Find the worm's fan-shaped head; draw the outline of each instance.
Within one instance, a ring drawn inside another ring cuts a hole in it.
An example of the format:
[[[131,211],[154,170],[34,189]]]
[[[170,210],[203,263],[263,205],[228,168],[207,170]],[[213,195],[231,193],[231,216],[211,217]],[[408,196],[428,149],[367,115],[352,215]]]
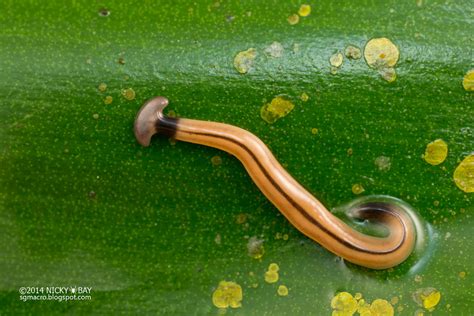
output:
[[[167,106],[169,102],[167,98],[160,96],[154,98],[149,100],[142,106],[137,115],[135,120],[134,129],[135,136],[138,142],[143,146],[149,146],[151,138],[158,131],[158,127],[163,116],[163,109]]]

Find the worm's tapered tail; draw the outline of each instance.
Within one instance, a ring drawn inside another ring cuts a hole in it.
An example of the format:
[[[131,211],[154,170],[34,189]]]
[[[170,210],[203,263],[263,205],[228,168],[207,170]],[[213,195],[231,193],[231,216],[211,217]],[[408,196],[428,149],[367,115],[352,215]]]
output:
[[[263,193],[297,229],[332,252],[356,264],[375,269],[389,268],[403,262],[413,250],[416,239],[415,227],[411,217],[398,205],[386,202],[367,203],[354,210],[352,215],[361,219],[368,219],[384,225],[390,230],[388,236],[381,238],[363,234],[352,228],[331,213],[313,196],[286,172],[267,147],[258,137],[245,130],[228,124],[180,118],[165,117],[162,110],[169,104],[165,97],[157,97],[144,104],[137,116],[134,129],[138,142],[144,146],[148,146],[152,135],[156,133],[165,134],[179,140],[214,147],[225,151],[235,156],[240,160],[255,183]]]

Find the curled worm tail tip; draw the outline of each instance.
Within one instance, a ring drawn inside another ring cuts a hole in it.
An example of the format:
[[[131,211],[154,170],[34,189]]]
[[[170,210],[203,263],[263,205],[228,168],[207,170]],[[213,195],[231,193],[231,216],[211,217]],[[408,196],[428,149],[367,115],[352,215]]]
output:
[[[158,132],[160,121],[164,118],[163,109],[169,104],[168,99],[164,97],[159,96],[149,100],[142,106],[137,115],[135,121],[134,126],[134,130],[135,136],[138,142],[143,146],[149,146],[151,138],[154,134]]]

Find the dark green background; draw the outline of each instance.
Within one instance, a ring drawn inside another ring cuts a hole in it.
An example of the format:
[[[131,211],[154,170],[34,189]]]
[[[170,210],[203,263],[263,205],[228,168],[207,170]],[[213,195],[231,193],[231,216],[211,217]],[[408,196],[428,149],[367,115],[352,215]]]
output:
[[[464,74],[473,67],[473,12],[469,1],[404,1],[313,1],[311,15],[292,27],[285,19],[299,9],[300,1],[222,1],[218,7],[211,1],[1,1],[0,12],[0,313],[49,313],[217,314],[210,297],[221,279],[240,283],[244,291],[243,308],[227,312],[242,315],[330,315],[330,300],[337,291],[361,292],[368,302],[400,295],[405,314],[410,315],[418,308],[410,294],[420,287],[436,287],[443,296],[433,315],[466,315],[474,310],[472,274],[473,196],[456,188],[451,175],[460,161],[474,149],[474,117],[473,94],[465,91],[461,84]],[[350,186],[359,182],[367,189],[362,195],[385,194],[401,198],[412,205],[431,232],[423,253],[390,271],[375,272],[344,263],[296,231],[261,194],[235,158],[211,148],[184,143],[171,144],[164,138],[156,138],[148,149],[137,145],[132,130],[134,115],[145,100],[156,95],[168,96],[171,108],[181,116],[230,123],[247,129],[262,138],[293,176],[332,209],[354,199]],[[398,79],[389,85],[361,60],[345,62],[337,75],[329,74],[329,56],[351,44],[363,47],[369,38],[388,37],[399,47]],[[19,286],[92,286],[92,302],[20,302]],[[279,93],[291,96],[297,106],[289,115],[270,126],[259,117],[260,107]],[[421,157],[427,144],[440,137],[450,146],[447,160],[440,166],[430,166]],[[254,71],[243,76],[232,67],[235,53],[252,47],[258,50]],[[262,236],[266,253],[260,262],[247,256],[246,236]],[[269,285],[262,280],[264,272],[271,261],[280,264],[280,283]],[[267,58],[262,51],[275,40],[286,48],[281,59]],[[374,164],[376,156],[391,157],[391,170],[382,173]],[[137,98],[129,102],[119,95],[122,88],[134,88]],[[286,284],[290,289],[289,297],[277,297],[277,284]],[[248,226],[236,224],[236,216],[248,213]],[[220,154],[223,164],[214,167],[209,160]],[[289,241],[274,239],[277,232],[289,234]],[[102,8],[110,9],[110,17],[101,17],[97,12]],[[102,103],[106,94],[115,97],[111,106]],[[307,103],[297,99],[303,91],[311,97]],[[109,86],[104,94],[96,89],[102,81]],[[253,271],[260,287],[248,288],[255,280],[248,275]],[[220,246],[213,241],[219,233],[222,239]],[[301,45],[298,53],[291,51],[295,43]],[[414,281],[415,275],[422,275],[422,284]],[[468,272],[464,280],[458,277],[460,271]],[[313,126],[319,129],[318,136],[311,133]]]

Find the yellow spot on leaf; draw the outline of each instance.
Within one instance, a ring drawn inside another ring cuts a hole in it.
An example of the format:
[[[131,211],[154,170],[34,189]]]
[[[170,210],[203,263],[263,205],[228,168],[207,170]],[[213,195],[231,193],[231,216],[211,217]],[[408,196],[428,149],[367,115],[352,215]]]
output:
[[[440,164],[445,161],[446,158],[448,153],[448,146],[446,142],[441,139],[438,139],[428,144],[426,147],[425,153],[423,157],[426,162],[432,165],[436,165]]]
[[[278,272],[269,270],[265,272],[265,281],[268,283],[276,283],[278,281],[279,277],[279,276]]]
[[[394,314],[394,310],[392,305],[386,300],[380,299],[375,299],[370,306],[370,311],[372,316],[393,316]]]
[[[333,309],[332,316],[350,316],[354,314],[358,308],[358,304],[354,297],[349,293],[347,292],[340,292],[336,296],[335,295],[331,301],[331,306]]]
[[[112,103],[113,101],[113,97],[111,96],[106,96],[104,99],[104,104],[108,105]]]
[[[352,45],[348,45],[350,46],[347,46],[344,52],[347,58],[356,60],[361,58],[362,54],[360,48],[357,47]]]
[[[241,302],[243,298],[242,290],[241,286],[234,282],[221,281],[218,286],[218,287],[214,292],[212,296],[212,301],[215,306],[219,308],[229,308],[227,307],[236,308],[241,307]]]
[[[239,224],[243,224],[247,221],[248,215],[244,213],[241,213],[237,215],[236,219],[236,223]]]
[[[263,105],[260,112],[262,119],[271,124],[275,122],[280,118],[285,116],[294,109],[294,104],[288,100],[280,96],[274,98],[271,103]]]
[[[213,156],[211,159],[211,161],[212,165],[217,166],[222,164],[222,158],[220,156],[216,155],[217,156]]]
[[[338,68],[342,65],[343,61],[343,57],[342,53],[338,52],[337,52],[330,57],[329,61],[331,66]]]
[[[428,310],[432,311],[437,306],[440,301],[441,297],[441,293],[437,290],[434,288],[421,288],[423,289],[419,289],[414,293],[413,294],[413,298],[416,303]]]
[[[300,96],[300,99],[304,102],[308,101],[309,99],[309,97],[307,93],[303,92]]]
[[[466,275],[466,272],[465,271],[461,271],[460,273],[459,271],[459,277],[462,279],[464,279]]]
[[[367,63],[370,67],[378,69],[390,68],[395,66],[399,58],[399,51],[397,47],[389,39],[385,38],[374,38],[369,41],[366,45],[364,51],[364,56]]]
[[[278,295],[283,296],[287,296],[289,292],[288,288],[284,285],[280,285],[277,290]]]
[[[318,134],[318,131],[320,131],[316,128],[312,128],[311,131],[312,134],[314,135]]]
[[[474,69],[470,69],[465,75],[463,79],[463,86],[466,91],[474,91]]]
[[[282,238],[282,239],[286,241],[286,240],[290,239],[289,238],[288,234],[284,234]]]
[[[455,170],[453,177],[456,184],[461,190],[467,193],[474,193],[474,154],[471,154],[464,159],[458,166]]]
[[[299,23],[299,15],[295,14],[290,15],[287,19],[288,23],[291,25],[295,25]]]
[[[307,4],[302,4],[299,9],[298,12],[298,14],[302,17],[307,17],[311,12],[311,6]]]
[[[363,193],[365,190],[363,186],[361,184],[357,183],[352,186],[352,190],[353,194],[357,194],[356,195]]]
[[[257,55],[257,51],[253,48],[249,48],[248,50],[242,51],[237,54],[234,59],[234,66],[237,71],[242,74],[248,73],[249,71],[253,69],[253,67],[254,61]]]
[[[395,81],[397,77],[397,76],[396,72],[394,68],[389,67],[387,68],[383,68],[379,69],[379,73],[381,77],[381,78],[390,83]]]
[[[101,93],[102,92],[106,91],[107,87],[107,84],[103,83],[101,83],[100,85],[99,83],[98,89]]]
[[[279,271],[279,267],[278,264],[274,263],[271,263],[268,268],[268,271],[277,272]]]
[[[125,99],[130,101],[135,99],[136,94],[134,90],[132,88],[122,89],[122,95]]]
[[[356,293],[354,296],[355,299],[358,300],[362,299],[362,293]]]

